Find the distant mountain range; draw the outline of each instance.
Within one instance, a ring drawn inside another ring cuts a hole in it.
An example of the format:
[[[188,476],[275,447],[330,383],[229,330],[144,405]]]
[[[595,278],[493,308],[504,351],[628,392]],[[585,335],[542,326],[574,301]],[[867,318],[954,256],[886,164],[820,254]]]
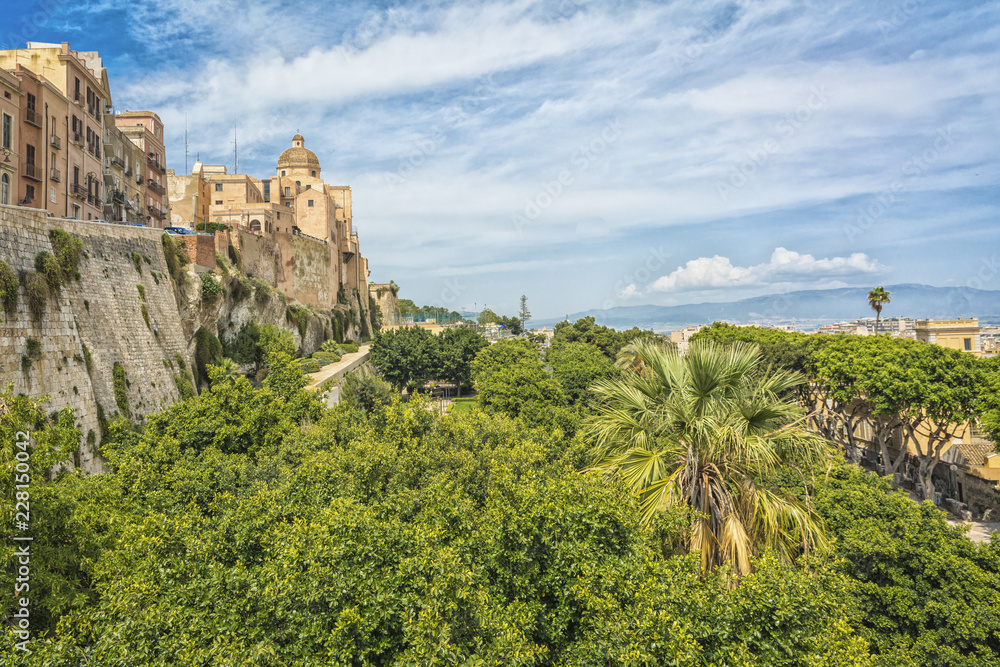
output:
[[[695,304],[674,306],[623,306],[602,310],[591,310],[568,315],[571,322],[592,315],[597,323],[619,329],[638,327],[662,331],[676,330],[691,325],[723,321],[763,325],[794,324],[798,329],[809,330],[822,324],[875,316],[867,302],[868,288],[842,288],[825,290],[807,290],[750,298],[732,302]],[[1000,291],[975,289],[966,287],[937,287],[915,284],[886,285],[892,301],[883,308],[882,318],[900,317],[948,319],[962,317],[978,317],[981,324],[1000,324]],[[566,318],[530,320],[530,327],[550,326]]]

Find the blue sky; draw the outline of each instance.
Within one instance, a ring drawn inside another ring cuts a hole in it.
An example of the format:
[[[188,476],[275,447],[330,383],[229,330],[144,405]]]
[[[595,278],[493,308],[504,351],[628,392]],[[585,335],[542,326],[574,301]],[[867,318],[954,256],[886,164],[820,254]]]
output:
[[[259,0],[248,6],[232,0],[97,0],[85,3],[49,0],[6,4],[0,34],[7,47],[34,41],[68,41],[76,50],[99,50],[108,68],[116,109],[153,109],[167,124],[167,166],[183,171],[185,119],[192,161],[232,164],[233,125],[239,125],[240,171],[266,176],[297,130],[321,160],[327,182],[354,186],[354,220],[375,281],[395,280],[416,303],[513,313],[524,293],[536,318],[614,306],[722,301],[794,289],[912,282],[1000,289],[1000,2],[680,1],[667,3],[584,1],[313,3]]]

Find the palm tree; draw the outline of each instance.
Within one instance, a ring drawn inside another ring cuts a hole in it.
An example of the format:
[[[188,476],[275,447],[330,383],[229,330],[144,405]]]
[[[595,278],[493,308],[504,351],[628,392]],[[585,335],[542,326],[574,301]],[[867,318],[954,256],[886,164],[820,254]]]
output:
[[[665,350],[674,347],[673,343],[662,339],[644,338],[635,338],[618,351],[614,364],[618,369],[628,369],[637,372],[641,372],[644,360],[650,354],[650,350]]]
[[[682,548],[700,551],[703,572],[729,562],[737,576],[750,572],[752,555],[771,547],[787,561],[800,549],[808,550],[825,542],[819,517],[805,504],[767,486],[766,478],[784,464],[804,463],[811,465],[827,455],[826,442],[803,429],[804,411],[794,403],[792,389],[804,380],[799,374],[765,368],[758,348],[741,342],[725,347],[707,341],[697,343],[682,357],[674,348],[642,344],[640,371],[626,369],[620,377],[597,382],[590,388],[602,399],[595,415],[585,423],[584,433],[594,444],[594,470],[602,471],[607,479],[620,478],[638,497],[642,519],[646,523],[658,512],[672,506],[686,506],[696,512]]]
[[[871,307],[877,313],[876,324],[876,334],[879,334],[879,328],[880,316],[884,304],[890,303],[891,299],[891,293],[885,290],[883,286],[879,286],[868,293],[868,302]]]

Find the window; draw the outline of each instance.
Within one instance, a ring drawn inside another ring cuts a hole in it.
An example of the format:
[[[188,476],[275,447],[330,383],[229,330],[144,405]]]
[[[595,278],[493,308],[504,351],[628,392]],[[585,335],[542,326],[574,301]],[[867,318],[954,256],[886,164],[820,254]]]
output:
[[[11,149],[12,139],[12,117],[4,112],[2,119],[2,148]]]
[[[75,185],[79,185],[79,181],[80,171],[79,166],[74,166],[73,170],[73,174],[74,176],[73,181]]]
[[[314,170],[311,171],[311,176],[314,177],[316,177],[316,171]]]
[[[314,200],[308,200],[308,207],[313,207],[314,205]]]
[[[57,192],[55,187],[53,186],[54,187],[50,187],[50,202],[52,203],[56,203],[57,201]]]
[[[290,202],[285,202],[285,206],[288,207],[290,207]]]
[[[310,190],[311,189],[311,185],[309,184],[306,185],[306,190]]]
[[[221,192],[223,189],[223,185],[220,183],[216,183],[215,186],[215,191],[217,192]]]
[[[967,352],[972,350],[972,339],[968,338],[964,338],[964,348]]]
[[[81,209],[79,205],[75,204],[73,206],[73,217],[77,219],[81,218]]]
[[[285,187],[284,192],[284,196],[286,197],[290,197],[291,195],[290,187]]]
[[[26,160],[28,164],[33,165],[35,164],[35,147],[29,144],[30,145],[26,145]]]
[[[27,185],[25,190],[26,194],[25,200],[24,204],[29,204],[34,201],[35,195],[34,187],[30,185]]]
[[[216,200],[215,203],[215,205],[222,205],[223,203],[223,201],[221,200]]]
[[[26,99],[27,108],[32,111],[36,110],[36,96],[32,94],[27,92]]]
[[[0,178],[0,203],[5,205],[10,203],[9,199],[10,197],[10,180],[8,174],[3,174]]]
[[[300,181],[296,181],[296,185],[297,187],[301,187],[301,183]]]
[[[281,172],[281,176],[283,177],[286,176],[286,170],[282,170]]]

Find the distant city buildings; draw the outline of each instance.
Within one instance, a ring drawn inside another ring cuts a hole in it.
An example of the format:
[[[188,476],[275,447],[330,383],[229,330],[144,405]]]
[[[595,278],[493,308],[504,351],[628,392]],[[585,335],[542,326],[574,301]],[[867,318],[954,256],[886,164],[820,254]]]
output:
[[[50,215],[85,220],[108,220],[162,227],[168,218],[162,122],[150,111],[114,113],[108,76],[98,52],[73,52],[67,43],[53,44],[29,42],[26,49],[0,49],[0,164],[0,204],[17,205],[46,210]]]

